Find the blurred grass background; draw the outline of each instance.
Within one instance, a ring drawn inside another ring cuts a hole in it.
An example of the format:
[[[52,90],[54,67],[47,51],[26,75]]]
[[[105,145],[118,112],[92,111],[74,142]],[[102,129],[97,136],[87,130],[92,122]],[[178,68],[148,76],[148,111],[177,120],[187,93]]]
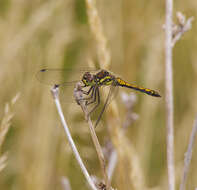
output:
[[[1,100],[0,118],[5,117],[4,110],[6,103],[11,101],[16,94],[20,92],[20,97],[14,105],[10,108],[14,114],[9,131],[1,148],[1,155],[8,151],[7,166],[0,172],[0,189],[11,190],[26,189],[24,190],[64,189],[61,185],[61,177],[66,176],[70,181],[72,189],[87,190],[86,183],[67,142],[49,91],[50,87],[40,84],[35,77],[35,72],[44,67],[55,68],[80,67],[86,65],[89,59],[97,61],[95,41],[90,30],[87,17],[85,0],[61,0],[57,1],[47,0],[36,0],[32,1],[18,0],[0,0],[0,53],[1,67],[0,72]],[[164,2],[150,0],[148,1],[142,0],[138,1],[128,0],[123,1],[101,0],[96,3],[111,54],[111,70],[127,80],[146,87],[159,90],[164,96],[164,33],[162,26],[165,21],[165,6]],[[137,93],[137,101],[134,110],[140,117],[127,131],[124,138],[130,143],[135,150],[137,159],[142,171],[141,175],[144,189],[167,189],[165,117],[164,97],[157,99]],[[197,71],[197,40],[196,36],[197,26],[195,20],[192,27],[175,46],[173,55],[174,77],[175,155],[176,179],[177,187],[180,181],[184,157],[197,108],[197,89],[195,88]],[[78,106],[73,104],[64,107],[70,129],[85,163],[90,173],[101,177],[100,167],[86,124],[83,119],[82,112]],[[120,160],[116,169],[113,180],[113,186],[121,190],[136,189],[122,183],[121,176],[129,175],[132,168],[124,167],[125,171],[120,169],[122,165],[127,164],[128,160]],[[184,2],[174,0],[174,11],[181,11],[188,17],[197,15],[197,1],[189,0]],[[197,164],[197,152],[195,146],[187,186],[187,190],[196,188],[197,172],[195,168]],[[104,145],[104,139],[110,139],[106,124],[102,122],[97,130],[99,138]],[[119,105],[121,122],[124,122],[125,108],[118,99]],[[128,183],[133,184],[131,176]]]

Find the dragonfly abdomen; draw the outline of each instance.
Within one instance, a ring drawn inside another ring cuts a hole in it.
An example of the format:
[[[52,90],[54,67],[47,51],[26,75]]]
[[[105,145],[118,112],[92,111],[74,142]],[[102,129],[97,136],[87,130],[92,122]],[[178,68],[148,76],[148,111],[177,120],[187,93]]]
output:
[[[140,87],[133,84],[128,83],[120,78],[116,78],[117,85],[120,86],[133,89],[147,94],[155,97],[161,97],[159,93],[154,90],[153,90],[146,88]]]

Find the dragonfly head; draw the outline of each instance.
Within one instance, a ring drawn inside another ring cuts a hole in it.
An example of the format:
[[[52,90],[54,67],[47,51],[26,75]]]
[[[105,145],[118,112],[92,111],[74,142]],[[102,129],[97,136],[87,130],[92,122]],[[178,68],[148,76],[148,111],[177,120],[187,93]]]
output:
[[[85,73],[82,78],[82,82],[83,82],[85,86],[92,86],[94,82],[94,78],[92,74],[89,72],[85,72]]]

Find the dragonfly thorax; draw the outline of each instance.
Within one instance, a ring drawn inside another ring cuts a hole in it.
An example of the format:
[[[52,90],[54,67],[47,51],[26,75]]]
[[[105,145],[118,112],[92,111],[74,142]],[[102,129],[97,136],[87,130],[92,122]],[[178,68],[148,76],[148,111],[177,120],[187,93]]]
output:
[[[82,82],[83,82],[85,86],[91,86],[98,85],[96,86],[112,85],[115,81],[115,77],[109,73],[109,72],[105,70],[103,70],[99,71],[99,72],[95,74],[91,74],[90,72],[86,72],[83,76],[82,78]]]
[[[114,84],[114,81],[115,77],[109,73],[109,72],[105,70],[102,70],[96,74],[95,77],[95,81],[98,86],[111,85],[113,82]]]

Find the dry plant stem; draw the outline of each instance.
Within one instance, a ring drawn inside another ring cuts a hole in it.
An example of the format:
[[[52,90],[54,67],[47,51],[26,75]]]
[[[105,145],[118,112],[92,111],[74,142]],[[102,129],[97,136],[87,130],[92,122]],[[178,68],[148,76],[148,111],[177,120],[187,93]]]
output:
[[[58,88],[56,87],[52,88],[51,90],[55,103],[59,115],[63,126],[66,134],[66,136],[68,140],[74,154],[83,173],[87,180],[89,185],[93,190],[97,190],[97,189],[90,176],[86,168],[85,167],[77,149],[75,145],[71,135],[69,129],[65,120],[64,117],[61,107],[58,94],[59,94]]]
[[[102,149],[99,142],[93,125],[89,115],[88,112],[89,114],[87,107],[85,106],[85,102],[81,99],[82,95],[81,87],[80,84],[77,84],[75,90],[74,94],[75,98],[81,107],[85,115],[86,120],[88,124],[90,132],[94,145],[96,149],[96,150],[99,160],[103,175],[106,187],[106,190],[109,190],[110,188],[110,183],[107,174],[105,161],[104,156],[102,150]]]
[[[194,143],[196,137],[197,131],[197,117],[196,117],[193,128],[191,134],[188,147],[187,151],[185,155],[184,164],[183,172],[180,188],[180,190],[185,190],[185,187],[188,174],[190,164],[192,156],[192,154]]]
[[[166,22],[165,24],[166,28],[165,33],[166,31],[165,48],[165,65],[166,69],[165,70],[165,89],[166,93],[165,96],[166,112],[166,116],[167,142],[167,161],[169,190],[174,190],[175,188],[175,182],[174,161],[174,139],[173,118],[173,79],[172,58],[172,20],[173,4],[173,0],[166,0]]]

